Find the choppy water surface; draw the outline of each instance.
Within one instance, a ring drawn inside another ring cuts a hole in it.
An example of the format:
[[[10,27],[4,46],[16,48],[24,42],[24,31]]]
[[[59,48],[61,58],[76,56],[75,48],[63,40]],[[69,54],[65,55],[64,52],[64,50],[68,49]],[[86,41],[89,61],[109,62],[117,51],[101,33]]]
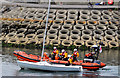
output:
[[[2,66],[1,67],[0,65],[0,69],[2,69],[2,76],[69,76],[67,77],[72,76],[82,76],[91,77],[106,76],[118,76],[118,56],[119,50],[102,50],[104,51],[100,54],[99,59],[103,62],[107,64],[107,66],[97,71],[91,71],[85,70],[82,72],[52,72],[40,71],[25,69],[27,70],[21,70],[19,66],[17,65],[16,60],[17,60],[15,56],[12,54],[14,50],[22,50],[28,53],[37,54],[35,55],[40,55],[41,50],[33,49],[27,49],[11,48],[3,48],[2,51],[2,56],[0,55],[0,61],[2,62]],[[85,53],[89,52],[87,51],[78,51],[80,52],[80,56],[79,59],[83,59]],[[46,52],[50,53],[52,51],[50,50],[46,50]],[[73,53],[69,51],[68,51],[69,54]],[[1,58],[2,57],[2,60]],[[1,65],[1,62],[0,64]]]

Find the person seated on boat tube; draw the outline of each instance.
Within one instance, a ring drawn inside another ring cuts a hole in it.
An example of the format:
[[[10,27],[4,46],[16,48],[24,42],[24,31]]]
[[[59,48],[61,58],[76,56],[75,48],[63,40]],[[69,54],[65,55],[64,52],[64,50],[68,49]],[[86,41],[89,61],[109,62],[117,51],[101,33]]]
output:
[[[78,56],[79,58],[79,53],[76,48],[75,50],[74,48],[74,51],[72,55],[73,57],[73,62],[75,61],[79,61],[77,59]]]
[[[55,56],[57,56],[59,52],[56,47],[52,48],[54,49],[52,53],[51,52],[52,56],[52,60],[55,60]]]
[[[94,62],[95,58],[96,58],[95,55],[97,53],[94,52],[89,53],[85,54],[85,58],[90,59],[92,59],[92,61],[89,60],[89,62]]]

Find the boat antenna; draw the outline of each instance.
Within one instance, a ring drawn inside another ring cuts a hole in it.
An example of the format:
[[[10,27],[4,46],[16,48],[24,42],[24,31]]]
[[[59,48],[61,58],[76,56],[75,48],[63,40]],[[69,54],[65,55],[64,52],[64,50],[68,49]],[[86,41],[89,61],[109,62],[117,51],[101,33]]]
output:
[[[46,34],[47,30],[48,20],[50,8],[51,4],[51,0],[49,0],[49,2],[47,14],[46,23],[45,28],[43,41],[43,45],[41,57],[41,62],[42,60],[44,51],[45,43]]]

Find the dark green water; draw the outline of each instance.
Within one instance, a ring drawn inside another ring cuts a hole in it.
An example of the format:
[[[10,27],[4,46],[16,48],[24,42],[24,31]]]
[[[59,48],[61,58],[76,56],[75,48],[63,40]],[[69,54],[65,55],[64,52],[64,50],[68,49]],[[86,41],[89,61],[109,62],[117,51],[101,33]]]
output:
[[[50,72],[40,71],[25,69],[27,70],[21,70],[19,66],[17,65],[16,60],[17,60],[15,56],[12,54],[14,50],[20,50],[24,51],[28,53],[37,54],[35,55],[40,55],[41,50],[35,49],[28,49],[12,48],[2,48],[2,56],[0,56],[1,59],[0,60],[2,63],[0,63],[1,64],[2,64],[1,68],[0,69],[2,69],[2,76],[68,76],[66,77],[75,76],[84,76],[91,77],[106,76],[118,76],[118,56],[119,50],[102,50],[104,51],[100,54],[99,59],[103,62],[107,64],[107,66],[97,71],[91,71],[85,70],[82,72]],[[88,53],[88,51],[79,51],[80,55],[79,59],[78,57],[79,61],[81,59],[83,59],[85,53]],[[49,53],[53,51],[51,50],[44,50]],[[70,54],[72,54],[72,52],[70,51],[67,52]]]

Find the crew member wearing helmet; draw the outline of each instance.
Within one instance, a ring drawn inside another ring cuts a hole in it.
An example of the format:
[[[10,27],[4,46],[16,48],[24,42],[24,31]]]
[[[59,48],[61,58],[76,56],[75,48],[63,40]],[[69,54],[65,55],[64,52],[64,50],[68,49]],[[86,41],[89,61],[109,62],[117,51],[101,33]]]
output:
[[[52,57],[53,55],[52,60],[55,60],[55,56],[57,56],[59,52],[58,51],[56,47],[52,48],[54,49],[52,53]]]
[[[73,62],[75,61],[79,61],[77,59],[78,56],[79,58],[79,53],[76,48],[75,50],[74,48],[74,51],[72,55],[73,57]]]
[[[85,58],[92,59],[92,61],[93,63],[96,58],[95,54],[97,53],[94,52],[89,53],[85,54]]]
[[[68,54],[63,48],[62,51],[59,55],[61,56],[59,56],[61,60],[68,61]]]
[[[59,55],[59,60],[63,60],[64,56],[64,54],[65,50],[63,48],[61,52],[62,53],[57,54]]]
[[[64,50],[63,60],[66,61],[68,61],[68,53]]]

